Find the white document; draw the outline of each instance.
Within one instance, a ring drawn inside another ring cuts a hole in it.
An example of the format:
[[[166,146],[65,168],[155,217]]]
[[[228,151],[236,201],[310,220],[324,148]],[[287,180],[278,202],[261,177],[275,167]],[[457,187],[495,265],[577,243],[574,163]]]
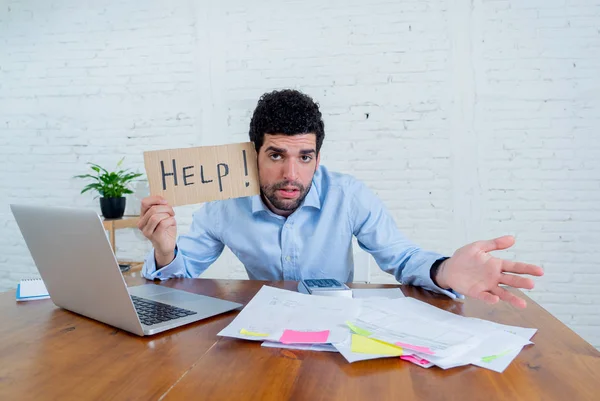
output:
[[[488,329],[492,331],[481,344],[464,355],[459,359],[440,361],[438,366],[444,368],[448,368],[470,364],[489,369],[500,373],[504,371],[517,356],[524,346],[530,344],[534,344],[530,340],[537,331],[537,329],[505,325],[489,321],[476,318],[464,318],[466,327],[477,327],[481,330]]]
[[[484,331],[486,330],[493,331],[498,330],[502,330],[507,332],[530,340],[537,331],[537,329],[506,325],[490,321],[477,318],[465,317],[460,318],[464,320],[462,324],[466,327]]]
[[[443,369],[447,369],[470,364],[474,364],[482,361],[482,358],[491,357],[498,355],[504,355],[514,350],[519,350],[525,345],[532,343],[525,338],[512,334],[502,330],[496,330],[486,336],[480,344],[464,353],[442,358],[420,354],[418,355],[428,360]]]
[[[504,354],[510,351],[521,349],[524,345],[529,344],[529,340],[536,330],[532,329],[503,325],[480,319],[465,317],[448,312],[412,298],[390,300],[372,299],[364,300],[359,318],[356,322],[356,326],[371,333],[370,337],[392,344],[399,345],[411,352],[431,361],[441,367],[446,368],[468,364],[480,361],[482,357]]]
[[[349,331],[345,321],[355,320],[359,313],[361,300],[342,298],[313,296],[267,286],[263,286],[260,290],[231,323],[217,335],[250,340],[279,342],[285,330],[313,332],[329,330],[328,343],[340,342],[345,339]]]
[[[496,358],[482,358],[472,362],[472,364],[481,367],[502,373],[519,354],[523,347],[517,349],[499,354],[495,354]],[[537,331],[537,329],[525,328],[514,326],[499,325],[497,326],[503,326],[505,331],[514,334],[527,340],[530,340]]]
[[[360,315],[354,324],[358,327],[371,333],[369,337],[400,346],[409,351],[415,353],[431,355],[441,358],[464,353],[478,345],[484,339],[484,333],[468,328],[463,328],[459,321],[465,317],[458,316],[412,298],[402,298],[400,299],[372,299],[364,300]]]
[[[443,357],[415,352],[418,356],[429,360],[439,367],[445,369],[472,364],[500,372],[505,369],[525,345],[532,344],[529,340],[536,333],[536,329],[505,325],[481,319],[460,316],[435,308],[439,311],[432,311],[436,318],[448,324],[460,325],[462,329],[478,334],[481,340],[479,344],[469,349],[457,350],[454,354]],[[421,305],[413,305],[419,313],[425,313]]]
[[[277,342],[270,342],[266,341],[261,344],[262,347],[279,348],[285,349],[304,350],[310,351],[329,352],[339,352],[333,345],[327,344],[285,344]]]
[[[377,288],[373,289],[352,289],[353,298],[385,298],[389,299],[404,298],[405,296],[399,288]]]

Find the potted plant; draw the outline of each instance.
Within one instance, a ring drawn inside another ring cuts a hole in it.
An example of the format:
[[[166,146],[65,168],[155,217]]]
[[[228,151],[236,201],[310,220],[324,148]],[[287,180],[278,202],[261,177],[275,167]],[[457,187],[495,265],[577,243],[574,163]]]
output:
[[[96,164],[87,162],[96,175],[89,174],[77,175],[72,178],[91,179],[96,181],[89,184],[82,189],[81,194],[91,190],[97,191],[100,196],[100,206],[102,214],[105,218],[119,218],[123,216],[126,204],[126,198],[123,196],[134,192],[126,186],[132,181],[144,174],[129,172],[129,169],[120,169],[124,158],[117,163],[117,171],[111,172]]]

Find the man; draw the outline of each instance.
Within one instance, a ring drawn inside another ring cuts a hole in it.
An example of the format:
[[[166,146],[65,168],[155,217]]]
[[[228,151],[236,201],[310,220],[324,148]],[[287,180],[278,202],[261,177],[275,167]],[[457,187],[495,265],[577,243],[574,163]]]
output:
[[[250,123],[250,139],[256,146],[261,195],[210,202],[194,214],[190,232],[178,238],[173,209],[161,197],[147,197],[142,202],[139,228],[152,243],[153,248],[143,268],[143,275],[149,279],[177,277],[197,277],[215,261],[227,245],[242,262],[251,279],[270,280],[297,280],[309,278],[335,278],[342,282],[351,282],[353,278],[352,235],[356,236],[360,247],[371,253],[382,270],[394,275],[399,282],[419,286],[454,297],[466,295],[491,303],[504,300],[517,307],[526,307],[526,302],[498,285],[530,289],[534,286],[532,280],[520,274],[540,276],[544,273],[539,266],[497,259],[488,252],[508,248],[514,244],[514,237],[507,236],[473,243],[460,248],[449,258],[437,253],[422,250],[403,236],[381,202],[366,186],[350,176],[332,172],[320,164],[320,151],[324,136],[324,125],[318,105],[310,97],[295,90],[284,90],[263,94],[257,105]]]

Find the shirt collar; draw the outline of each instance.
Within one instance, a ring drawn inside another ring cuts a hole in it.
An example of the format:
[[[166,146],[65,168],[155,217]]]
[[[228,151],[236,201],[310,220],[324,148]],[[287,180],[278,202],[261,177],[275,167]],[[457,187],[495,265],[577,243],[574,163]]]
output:
[[[321,204],[319,194],[315,184],[314,179],[311,186],[311,187],[301,207],[312,207],[317,209],[321,209]]]
[[[321,209],[321,204],[319,195],[315,183],[313,181],[310,189],[300,208],[307,207],[312,207],[317,209]],[[262,200],[261,195],[256,195],[252,197],[252,215],[262,211],[270,211],[267,207]]]

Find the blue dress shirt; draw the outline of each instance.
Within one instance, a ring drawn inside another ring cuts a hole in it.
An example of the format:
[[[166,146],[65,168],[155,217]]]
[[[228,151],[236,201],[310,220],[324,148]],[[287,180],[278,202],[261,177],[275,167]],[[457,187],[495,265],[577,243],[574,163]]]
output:
[[[408,240],[400,231],[380,200],[363,183],[348,175],[331,172],[324,166],[320,166],[315,173],[311,187],[302,205],[287,218],[275,214],[266,207],[259,195],[248,197],[209,202],[194,213],[190,233],[178,237],[175,259],[168,265],[156,271],[154,249],[149,253],[142,271],[143,276],[149,279],[166,279],[174,277],[199,277],[222,253],[224,246],[228,246],[244,265],[250,279],[263,280],[295,280],[314,278],[334,278],[342,282],[352,282],[354,273],[352,245],[352,235],[356,236],[359,246],[372,255],[381,269],[393,275],[399,282],[423,287],[455,298],[459,294],[439,288],[431,279],[430,270],[434,262],[445,257],[441,254],[423,250]]]

